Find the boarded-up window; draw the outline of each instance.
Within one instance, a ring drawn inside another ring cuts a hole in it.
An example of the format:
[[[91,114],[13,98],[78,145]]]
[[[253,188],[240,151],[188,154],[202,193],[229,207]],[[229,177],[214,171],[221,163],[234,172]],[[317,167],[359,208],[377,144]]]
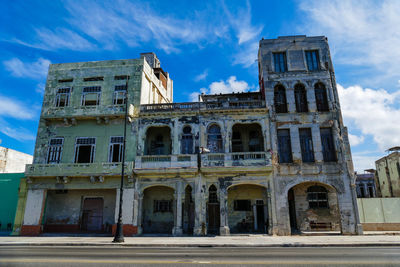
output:
[[[186,126],[183,128],[183,132],[181,142],[181,154],[193,154],[193,135],[191,132],[191,128],[190,126]]]
[[[283,72],[287,71],[286,55],[285,52],[280,52],[278,53],[273,53],[274,63],[274,68],[275,72]]]
[[[309,71],[312,71],[319,70],[319,55],[317,50],[313,50],[309,51],[305,51],[306,59],[307,63],[307,67]]]
[[[336,153],[334,144],[333,140],[332,129],[330,128],[321,128],[320,130],[322,147],[323,157],[323,158],[325,162],[329,162],[336,161]]]
[[[287,103],[285,89],[282,85],[277,85],[274,89],[274,104],[276,113],[286,113],[288,112],[287,107]]]
[[[315,92],[315,95],[317,110],[322,112],[325,111],[329,111],[329,109],[327,97],[327,92],[325,87],[324,84],[320,83],[316,83],[314,88]]]
[[[278,153],[279,163],[290,163],[293,161],[292,158],[292,153],[291,144],[290,133],[289,129],[280,129],[277,131],[278,145]]]
[[[47,163],[51,164],[60,163],[62,155],[63,145],[64,138],[52,138],[51,140],[50,138],[48,153],[47,159]]]
[[[301,148],[302,160],[304,162],[314,162],[314,155],[312,138],[311,129],[309,128],[302,128],[304,129],[299,129],[300,144]]]
[[[207,148],[213,153],[218,153],[223,152],[222,142],[222,138],[221,131],[219,126],[215,124],[214,124],[209,127],[207,132],[208,136],[207,137]]]
[[[300,84],[296,84],[294,90],[296,107],[296,111],[299,112],[308,112],[308,108],[306,91],[304,85]]]

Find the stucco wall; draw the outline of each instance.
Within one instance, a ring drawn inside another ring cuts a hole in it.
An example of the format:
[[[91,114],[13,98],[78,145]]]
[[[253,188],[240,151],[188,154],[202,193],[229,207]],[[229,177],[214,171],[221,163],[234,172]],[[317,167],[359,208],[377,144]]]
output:
[[[31,164],[33,159],[32,155],[26,154],[18,151],[3,147],[0,147],[0,173],[20,173],[25,171],[25,164]]]
[[[357,200],[359,211],[361,223],[400,223],[400,198],[359,198]]]
[[[91,197],[100,197],[104,199],[103,216],[103,224],[115,224],[114,213],[115,208],[116,192],[115,190],[69,190],[64,194],[57,194],[57,191],[53,190],[48,190],[46,204],[44,219],[44,224],[57,224],[64,225],[68,224],[77,225],[80,223],[80,219],[82,208],[84,198]]]

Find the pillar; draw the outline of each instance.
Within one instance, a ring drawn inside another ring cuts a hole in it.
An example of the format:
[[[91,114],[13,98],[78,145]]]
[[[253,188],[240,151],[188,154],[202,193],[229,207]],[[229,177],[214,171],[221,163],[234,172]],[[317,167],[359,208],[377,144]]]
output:
[[[133,226],[136,226],[138,235],[142,234],[142,211],[143,195],[144,194],[137,190],[136,189],[134,193],[133,208]]]
[[[28,189],[27,196],[23,223],[20,234],[24,236],[34,236],[39,235],[42,231],[42,218],[44,210],[46,194],[46,190],[42,189]]]
[[[227,206],[228,200],[227,195],[227,191],[226,189],[222,189],[221,188],[219,198],[220,196],[220,235],[224,236],[225,235],[230,235],[230,231],[228,223],[228,204]]]
[[[132,188],[124,188],[123,199],[122,214],[123,234],[126,236],[132,236],[136,234],[137,234],[137,227],[133,225],[133,215],[134,193],[134,189]],[[116,223],[118,222],[119,210],[120,193],[120,189],[116,189],[116,198],[115,219],[115,223],[113,226],[112,230],[113,234],[115,233],[116,229]]]
[[[258,231],[258,226],[257,215],[258,217],[257,211],[257,207],[256,202],[253,206],[254,222],[254,230],[257,231]]]
[[[183,193],[182,195],[182,183],[179,182],[177,185],[177,189],[175,194],[174,195],[176,206],[174,217],[174,227],[172,232],[173,236],[179,236],[183,234],[182,225],[182,199],[184,195]]]
[[[193,235],[198,236],[203,236],[207,234],[206,219],[206,201],[205,186],[203,183],[203,181],[201,173],[200,173],[198,178],[196,179],[194,191],[195,209],[195,220],[194,224]]]

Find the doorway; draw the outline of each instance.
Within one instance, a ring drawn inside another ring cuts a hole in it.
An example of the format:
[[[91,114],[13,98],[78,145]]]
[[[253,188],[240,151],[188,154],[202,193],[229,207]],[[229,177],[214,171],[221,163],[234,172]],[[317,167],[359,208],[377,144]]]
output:
[[[207,215],[208,213],[208,223],[207,232],[210,234],[219,234],[220,220],[220,205],[218,201],[217,190],[217,188],[213,185],[211,185],[209,189],[209,196],[207,208],[208,210]]]
[[[81,229],[82,231],[95,232],[101,232],[103,229],[103,198],[97,197],[99,198],[85,198],[84,200],[82,212]]]
[[[297,233],[298,231],[296,216],[295,200],[293,188],[291,188],[288,193],[289,210],[290,222],[291,233]]]

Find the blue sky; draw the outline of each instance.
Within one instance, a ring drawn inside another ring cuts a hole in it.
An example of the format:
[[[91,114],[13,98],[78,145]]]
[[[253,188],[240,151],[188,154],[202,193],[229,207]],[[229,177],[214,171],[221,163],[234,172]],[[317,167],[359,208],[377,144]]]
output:
[[[258,90],[257,55],[258,41],[262,38],[274,38],[284,35],[324,35],[328,37],[333,58],[344,120],[349,129],[355,168],[359,171],[373,167],[375,160],[386,154],[385,149],[400,144],[400,43],[400,1],[326,1],[322,0],[288,1],[108,1],[26,1],[0,1],[0,50],[0,145],[32,154],[33,152],[48,63],[58,63],[130,58],[137,58],[141,52],[156,52],[164,69],[169,72],[174,82],[174,102],[190,101],[197,92],[217,93]]]

